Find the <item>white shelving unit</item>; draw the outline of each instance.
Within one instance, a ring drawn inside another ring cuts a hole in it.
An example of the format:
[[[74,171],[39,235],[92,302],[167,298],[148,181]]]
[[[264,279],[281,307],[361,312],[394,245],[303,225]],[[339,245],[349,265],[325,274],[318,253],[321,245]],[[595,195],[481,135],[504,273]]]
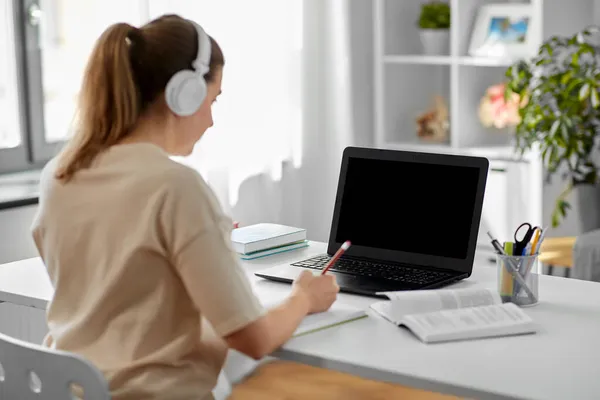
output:
[[[487,157],[491,164],[488,179],[481,231],[491,229],[498,237],[511,238],[514,228],[524,221],[545,226],[549,221],[543,200],[543,168],[539,154],[530,153],[522,161],[515,155],[510,130],[487,129],[479,122],[478,109],[481,98],[488,87],[502,81],[506,70],[513,60],[472,57],[467,53],[477,11],[481,5],[492,3],[528,3],[533,9],[533,17],[538,19],[537,27],[542,32],[533,32],[545,39],[556,34],[570,35],[599,20],[599,0],[541,0],[519,1],[485,0],[449,0],[451,8],[450,51],[448,55],[432,56],[422,55],[417,23],[422,0],[373,0],[374,35],[375,145],[380,148],[479,155]],[[417,136],[416,116],[432,108],[434,95],[441,95],[449,106],[450,131],[448,143],[432,143],[421,141]]]

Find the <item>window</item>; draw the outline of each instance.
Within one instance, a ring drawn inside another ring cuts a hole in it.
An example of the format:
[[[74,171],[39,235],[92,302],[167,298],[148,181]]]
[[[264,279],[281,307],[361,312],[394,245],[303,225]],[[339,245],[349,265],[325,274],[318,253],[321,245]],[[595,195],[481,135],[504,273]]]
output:
[[[127,22],[137,27],[162,13],[176,13],[198,21],[221,43],[228,61],[227,74],[223,84],[224,95],[215,108],[216,132],[203,139],[202,148],[187,160],[199,170],[228,170],[235,188],[249,176],[269,170],[274,177],[281,174],[282,161],[290,159],[297,148],[301,130],[301,102],[300,77],[302,42],[302,1],[263,0],[252,2],[240,0],[1,0],[0,6],[0,172],[40,167],[56,153],[71,133],[71,124],[86,63],[96,40],[107,27],[116,22]],[[228,144],[233,141],[239,144],[233,148]]]
[[[18,118],[18,101],[16,80],[16,54],[13,35],[11,4],[7,2],[3,2],[0,9],[0,109],[3,110],[3,116],[0,120],[0,148],[4,149],[17,147],[21,145],[20,126]]]
[[[127,22],[138,26],[147,20],[147,0],[3,0],[0,5],[0,173],[40,167],[56,153],[69,135],[77,97],[86,63],[95,41],[104,29],[114,22]]]
[[[21,107],[19,100],[19,81],[17,73],[18,58],[15,23],[13,23],[15,14],[12,1],[3,1],[0,5],[0,128],[0,170],[15,170],[25,167],[26,151],[23,145],[23,139],[22,130],[23,124],[20,119]]]
[[[63,141],[70,133],[70,125],[75,109],[76,100],[87,61],[96,40],[109,25],[118,22],[127,22],[137,27],[147,19],[142,17],[143,3],[138,1],[108,0],[46,0],[41,2],[44,19],[41,32],[42,47],[41,56],[44,108],[44,139],[47,144]]]

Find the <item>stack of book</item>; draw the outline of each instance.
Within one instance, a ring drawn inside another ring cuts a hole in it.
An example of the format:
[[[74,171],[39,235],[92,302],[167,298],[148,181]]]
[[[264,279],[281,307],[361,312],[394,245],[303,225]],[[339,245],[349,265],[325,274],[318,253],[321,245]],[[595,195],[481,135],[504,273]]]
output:
[[[270,223],[261,223],[234,229],[231,234],[232,245],[235,251],[240,255],[241,259],[248,260],[284,252],[308,246],[307,234],[305,229]]]

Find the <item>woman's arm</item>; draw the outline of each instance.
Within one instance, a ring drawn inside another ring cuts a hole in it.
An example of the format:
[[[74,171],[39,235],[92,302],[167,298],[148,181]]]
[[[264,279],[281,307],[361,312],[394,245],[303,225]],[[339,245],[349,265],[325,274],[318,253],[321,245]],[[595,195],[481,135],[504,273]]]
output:
[[[229,347],[258,360],[271,353],[291,337],[293,333],[304,317],[308,314],[309,308],[308,300],[305,296],[299,295],[291,295],[280,305],[270,310],[267,314],[239,330],[229,335],[224,338]]]
[[[290,338],[304,317],[308,314],[327,310],[335,300],[339,289],[332,275],[316,276],[304,270],[294,283],[291,295],[280,305],[272,309],[264,316],[225,337],[229,347],[241,352],[255,359],[259,359],[271,353],[278,348]]]
[[[293,282],[291,295],[282,305],[267,312],[254,293],[250,282],[239,261],[239,256],[232,250],[231,239],[232,221],[221,212],[217,200],[198,174],[186,168],[169,177],[169,189],[160,213],[160,233],[173,266],[196,309],[212,326],[217,334],[226,340],[231,347],[257,359],[274,350],[290,338],[302,319],[307,313],[327,310],[335,299],[339,289],[332,275],[315,276],[306,270]]]

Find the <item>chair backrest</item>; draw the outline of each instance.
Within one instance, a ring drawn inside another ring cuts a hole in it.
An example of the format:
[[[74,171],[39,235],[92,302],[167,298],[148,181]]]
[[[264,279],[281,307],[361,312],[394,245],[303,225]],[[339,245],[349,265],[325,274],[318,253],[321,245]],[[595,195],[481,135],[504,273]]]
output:
[[[38,400],[43,399],[61,400],[81,397],[87,400],[110,400],[110,393],[108,385],[101,372],[93,365],[82,357],[71,353],[49,349],[42,346],[26,342],[0,334],[0,399]],[[79,392],[83,390],[83,395]]]

